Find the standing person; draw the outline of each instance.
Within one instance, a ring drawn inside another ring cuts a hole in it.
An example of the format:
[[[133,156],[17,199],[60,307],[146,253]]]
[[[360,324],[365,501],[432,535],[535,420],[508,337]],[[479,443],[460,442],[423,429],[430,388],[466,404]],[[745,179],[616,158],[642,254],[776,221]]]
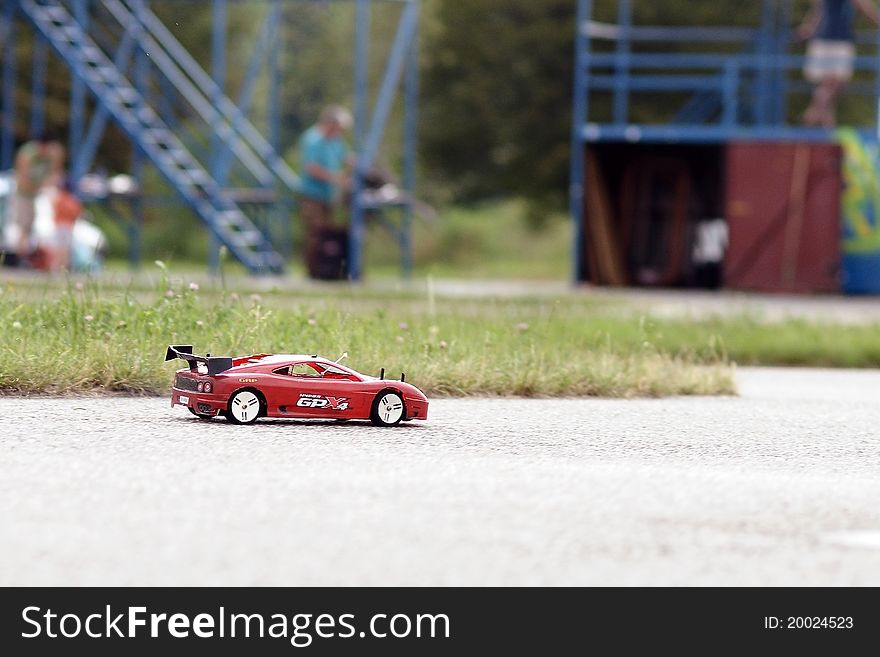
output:
[[[812,0],[811,8],[797,32],[799,39],[809,39],[804,70],[805,78],[815,85],[811,101],[803,117],[804,125],[831,128],[836,124],[836,103],[847,82],[852,78],[855,55],[854,35],[854,21],[856,8],[873,22],[880,27],[880,16],[872,0]]]
[[[21,260],[29,257],[31,236],[35,215],[36,198],[42,187],[49,185],[56,185],[60,182],[63,170],[64,150],[60,144],[47,135],[43,134],[21,146],[16,155],[15,164],[16,181],[15,210],[15,219],[19,232],[17,254]]]
[[[71,182],[66,178],[58,190],[53,201],[55,228],[55,234],[49,267],[53,271],[64,271],[70,269],[70,259],[72,242],[73,228],[76,221],[82,213],[84,207],[73,192]]]
[[[300,206],[301,216],[305,229],[305,256],[308,274],[316,278],[319,264],[322,231],[332,226],[334,210],[340,193],[347,183],[346,170],[348,147],[343,138],[344,133],[351,128],[352,117],[346,108],[331,105],[322,111],[318,123],[307,130],[300,139],[300,159],[302,175]]]

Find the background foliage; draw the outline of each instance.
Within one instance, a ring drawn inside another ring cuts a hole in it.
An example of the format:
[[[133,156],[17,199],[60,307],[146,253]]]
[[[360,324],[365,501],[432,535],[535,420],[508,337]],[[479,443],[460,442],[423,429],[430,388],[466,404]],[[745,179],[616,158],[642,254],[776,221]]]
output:
[[[420,59],[420,195],[435,203],[464,202],[515,196],[529,200],[529,217],[540,227],[551,214],[565,208],[576,0],[481,0],[474,2],[423,0]],[[282,43],[283,94],[281,99],[282,141],[286,157],[296,166],[296,141],[326,102],[352,103],[354,3],[317,0],[309,2],[285,2],[281,27]],[[663,2],[637,0],[633,3],[636,23],[665,25],[758,25],[762,2],[667,0]],[[152,0],[151,7],[208,71],[211,59],[211,2],[207,0]],[[229,40],[227,86],[232,97],[238,94],[267,4],[256,0],[229,3]],[[370,76],[375,90],[396,25],[400,4],[375,2],[371,18]],[[32,32],[21,22],[16,23],[18,52],[16,133],[19,141],[28,138]],[[70,77],[60,62],[52,58],[49,71],[48,124],[63,137],[67,135]],[[110,127],[96,164],[111,172],[126,171],[130,165],[130,146],[119,132]],[[258,126],[265,122],[268,106],[266,75],[258,80],[253,116]],[[401,137],[392,119],[382,162],[394,171]],[[593,0],[595,20],[615,22],[618,0]],[[650,120],[669,112],[669,98],[642,105],[638,119]],[[806,12],[809,0],[792,0],[793,23]],[[843,108],[848,118],[858,118],[864,108]],[[154,210],[155,217],[169,217],[167,207]]]

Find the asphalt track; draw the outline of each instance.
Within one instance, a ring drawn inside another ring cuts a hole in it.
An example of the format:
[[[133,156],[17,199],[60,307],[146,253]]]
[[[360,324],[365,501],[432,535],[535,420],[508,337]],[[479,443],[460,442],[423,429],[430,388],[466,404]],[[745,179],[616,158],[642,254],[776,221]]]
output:
[[[253,427],[233,427],[222,421],[202,422],[156,398],[0,398],[0,585],[880,585],[880,372],[754,369],[737,373],[741,394],[738,398],[678,398],[662,400],[434,400],[429,421],[386,430],[367,425],[268,420]]]

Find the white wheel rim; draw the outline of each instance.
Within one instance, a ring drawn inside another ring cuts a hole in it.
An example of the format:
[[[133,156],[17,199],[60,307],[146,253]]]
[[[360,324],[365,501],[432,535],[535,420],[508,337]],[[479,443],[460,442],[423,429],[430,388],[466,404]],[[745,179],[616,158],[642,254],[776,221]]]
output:
[[[259,400],[256,395],[248,391],[236,394],[231,403],[231,411],[236,420],[243,423],[255,419],[259,411]]]
[[[403,413],[403,403],[401,398],[397,395],[392,393],[384,396],[380,401],[378,405],[378,415],[386,424],[394,424],[400,419]]]

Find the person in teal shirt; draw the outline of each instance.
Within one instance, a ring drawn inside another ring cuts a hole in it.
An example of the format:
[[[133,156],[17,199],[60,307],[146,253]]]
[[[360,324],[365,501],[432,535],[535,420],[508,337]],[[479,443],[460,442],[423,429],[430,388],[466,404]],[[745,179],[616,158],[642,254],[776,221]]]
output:
[[[333,225],[334,210],[340,195],[348,183],[347,167],[349,156],[348,147],[343,137],[352,125],[351,114],[344,107],[332,106],[323,110],[317,124],[309,128],[300,139],[300,160],[302,179],[300,193],[300,215],[305,227],[305,256],[307,269],[310,276],[315,277],[320,255],[320,240],[322,231]]]

